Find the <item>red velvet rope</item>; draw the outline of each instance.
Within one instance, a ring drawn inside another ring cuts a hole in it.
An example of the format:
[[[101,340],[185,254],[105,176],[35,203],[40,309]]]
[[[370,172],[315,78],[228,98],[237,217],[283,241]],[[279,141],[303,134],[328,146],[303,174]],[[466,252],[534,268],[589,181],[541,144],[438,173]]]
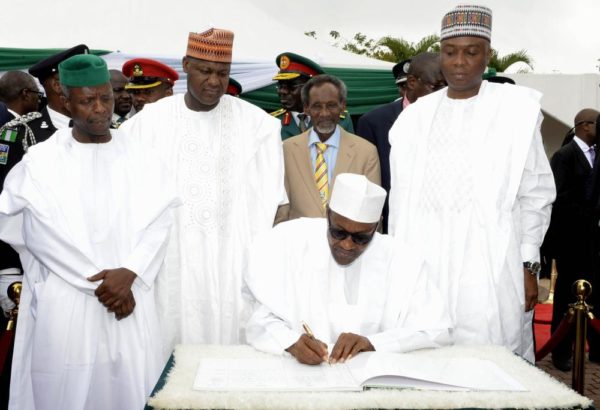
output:
[[[5,330],[0,338],[0,374],[2,373],[5,367],[7,357],[13,344],[14,336],[15,335],[14,330]]]
[[[540,361],[557,346],[560,341],[567,335],[572,324],[570,320],[573,316],[572,311],[569,311],[563,318],[558,327],[543,347],[536,352],[535,357],[535,361]]]
[[[600,320],[596,318],[588,320],[589,325],[590,323],[591,328],[595,330],[599,336],[600,334]]]

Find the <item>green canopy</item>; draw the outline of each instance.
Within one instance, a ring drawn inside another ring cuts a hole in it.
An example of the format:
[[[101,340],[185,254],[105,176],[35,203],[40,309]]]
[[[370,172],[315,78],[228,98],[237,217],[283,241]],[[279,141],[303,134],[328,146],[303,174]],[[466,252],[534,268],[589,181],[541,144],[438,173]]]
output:
[[[46,48],[42,49],[12,48],[4,48],[0,47],[0,72],[25,69],[46,58],[61,51],[67,50],[66,48],[60,49],[50,49]],[[110,53],[110,51],[104,50],[90,50],[90,53],[96,55],[104,55]]]
[[[368,111],[377,106],[391,102],[400,97],[391,70],[372,69],[355,69],[333,68],[325,68],[324,70],[329,74],[337,76],[344,81],[348,89],[347,110],[353,115],[359,115]],[[274,85],[270,85],[251,92],[241,94],[241,98],[258,106],[266,110],[274,111],[280,108],[279,99]]]

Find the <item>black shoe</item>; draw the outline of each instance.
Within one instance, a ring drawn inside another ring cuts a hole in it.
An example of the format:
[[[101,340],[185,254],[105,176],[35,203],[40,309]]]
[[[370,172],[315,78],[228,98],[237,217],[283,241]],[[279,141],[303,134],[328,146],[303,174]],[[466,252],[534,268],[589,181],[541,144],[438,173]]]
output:
[[[552,356],[552,362],[555,368],[562,371],[566,372],[572,370],[572,358],[564,358],[556,357]]]

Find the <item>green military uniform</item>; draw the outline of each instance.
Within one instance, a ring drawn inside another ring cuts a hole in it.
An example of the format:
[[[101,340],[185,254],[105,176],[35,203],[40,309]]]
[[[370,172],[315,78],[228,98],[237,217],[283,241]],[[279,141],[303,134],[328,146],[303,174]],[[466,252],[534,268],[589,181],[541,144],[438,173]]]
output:
[[[283,108],[278,110],[271,113],[273,117],[280,119],[281,123],[281,135],[283,141],[288,138],[299,134],[302,132],[300,128],[294,119],[291,112]],[[345,110],[340,116],[339,125],[347,131],[354,134],[353,124],[349,113]],[[309,128],[311,124],[309,121]]]
[[[281,82],[287,82],[302,77],[307,81],[313,76],[325,73],[319,65],[311,60],[302,56],[290,52],[286,52],[276,56],[276,63],[280,70],[273,80]],[[270,114],[281,120],[281,136],[283,140],[299,134],[303,132],[297,123],[291,111],[285,108],[282,108]],[[350,133],[354,133],[352,121],[349,113],[345,110],[340,116],[339,125]],[[308,128],[312,125],[309,120],[307,127]]]

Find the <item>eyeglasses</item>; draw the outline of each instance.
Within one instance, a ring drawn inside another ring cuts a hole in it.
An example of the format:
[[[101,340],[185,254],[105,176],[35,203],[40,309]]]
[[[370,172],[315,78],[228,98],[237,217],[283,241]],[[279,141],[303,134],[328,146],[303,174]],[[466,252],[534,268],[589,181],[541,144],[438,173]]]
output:
[[[367,244],[372,240],[377,227],[376,227],[369,233],[359,232],[361,233],[350,233],[343,229],[333,227],[330,218],[329,212],[327,217],[328,221],[328,229],[329,233],[334,240],[340,241],[345,240],[349,235],[356,245],[363,246]]]
[[[424,80],[420,77],[416,77],[421,83],[427,87],[433,92],[433,91],[437,91],[447,86],[447,85],[446,81],[442,80],[439,81],[433,84]]]
[[[38,100],[40,100],[42,99],[44,95],[43,93],[36,90],[33,90],[25,88],[25,89],[22,90],[25,91],[29,93],[37,94]]]

